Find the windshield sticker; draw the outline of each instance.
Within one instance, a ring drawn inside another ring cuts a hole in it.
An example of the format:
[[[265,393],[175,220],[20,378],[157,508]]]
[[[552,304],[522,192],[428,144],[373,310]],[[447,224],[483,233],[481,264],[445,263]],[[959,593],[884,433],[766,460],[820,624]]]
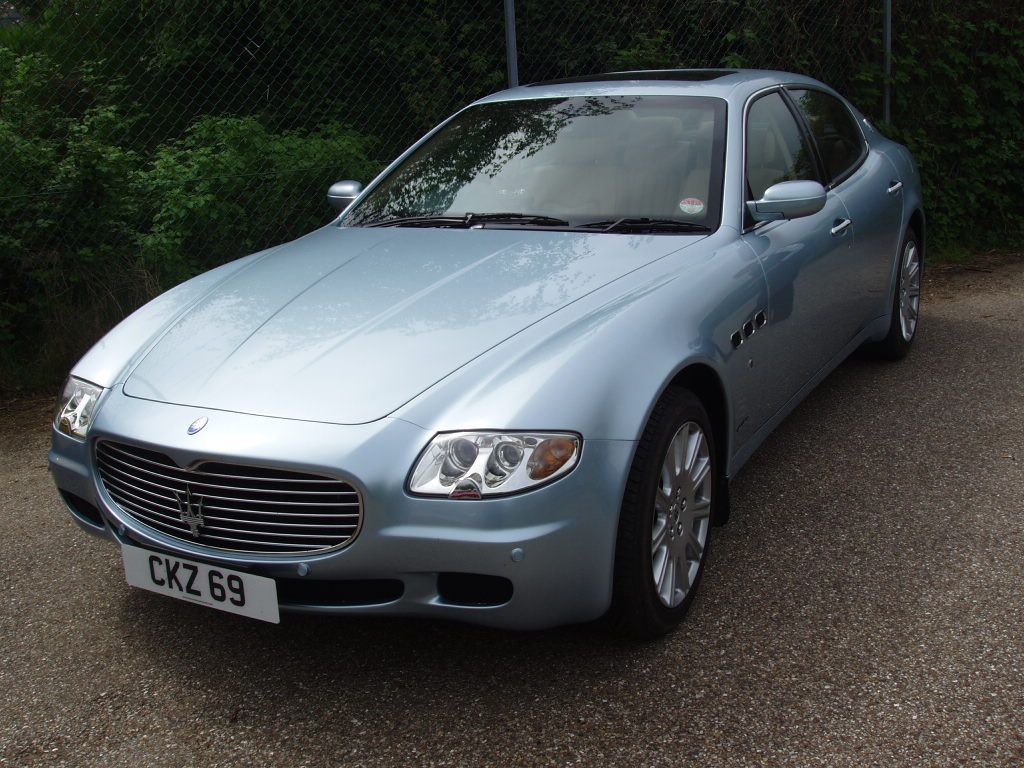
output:
[[[701,199],[693,197],[689,197],[679,201],[679,208],[684,214],[694,215],[702,213],[705,208],[705,204]]]

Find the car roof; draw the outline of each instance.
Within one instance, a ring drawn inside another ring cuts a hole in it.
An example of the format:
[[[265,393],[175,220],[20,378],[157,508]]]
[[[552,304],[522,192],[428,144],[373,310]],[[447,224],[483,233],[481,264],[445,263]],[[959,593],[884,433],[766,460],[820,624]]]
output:
[[[810,77],[782,71],[746,69],[664,69],[605,73],[538,82],[505,90],[480,99],[477,103],[540,98],[604,95],[686,95],[718,97],[732,101],[743,101],[752,93],[781,83],[813,85],[832,92],[831,88]]]

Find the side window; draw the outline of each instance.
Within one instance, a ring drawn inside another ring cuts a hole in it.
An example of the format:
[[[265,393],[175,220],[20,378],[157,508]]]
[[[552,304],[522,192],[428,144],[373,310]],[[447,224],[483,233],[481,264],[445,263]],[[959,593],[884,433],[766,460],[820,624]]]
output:
[[[776,91],[759,98],[752,104],[748,112],[747,125],[746,176],[751,199],[760,199],[767,188],[776,183],[789,180],[819,180],[806,137],[780,93]]]
[[[864,140],[852,114],[842,102],[829,94],[817,90],[791,89],[790,93],[809,124],[830,181],[842,178],[860,159],[864,150]]]

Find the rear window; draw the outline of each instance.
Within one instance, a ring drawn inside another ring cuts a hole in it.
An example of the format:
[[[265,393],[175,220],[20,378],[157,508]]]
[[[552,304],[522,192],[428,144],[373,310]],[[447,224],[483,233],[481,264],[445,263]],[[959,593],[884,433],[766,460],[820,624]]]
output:
[[[846,177],[860,161],[865,151],[864,139],[854,117],[843,102],[831,95],[821,91],[809,89],[789,89],[790,94],[807,120],[821,156],[829,181],[834,184]]]

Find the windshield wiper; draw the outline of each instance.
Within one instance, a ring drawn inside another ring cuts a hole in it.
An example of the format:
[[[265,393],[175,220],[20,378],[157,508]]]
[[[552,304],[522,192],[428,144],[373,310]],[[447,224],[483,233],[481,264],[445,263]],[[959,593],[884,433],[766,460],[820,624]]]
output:
[[[568,226],[568,221],[549,216],[519,213],[504,213],[466,213],[465,218],[468,226],[472,226],[477,223],[512,223],[543,226]]]
[[[635,218],[626,217],[615,220],[610,220],[591,222],[579,225],[580,228],[595,229],[604,232],[712,232],[711,228],[703,224],[669,219]]]
[[[540,215],[502,212],[498,213],[476,213],[470,212],[460,216],[442,215],[428,215],[399,217],[372,222],[363,225],[369,227],[402,226],[417,226],[428,227],[432,226],[466,228],[472,227],[478,224],[493,223],[506,223],[543,226],[568,226],[568,222],[557,218]]]
[[[465,216],[429,215],[416,216],[398,217],[371,222],[361,225],[368,227],[405,226],[415,226],[466,227]]]

